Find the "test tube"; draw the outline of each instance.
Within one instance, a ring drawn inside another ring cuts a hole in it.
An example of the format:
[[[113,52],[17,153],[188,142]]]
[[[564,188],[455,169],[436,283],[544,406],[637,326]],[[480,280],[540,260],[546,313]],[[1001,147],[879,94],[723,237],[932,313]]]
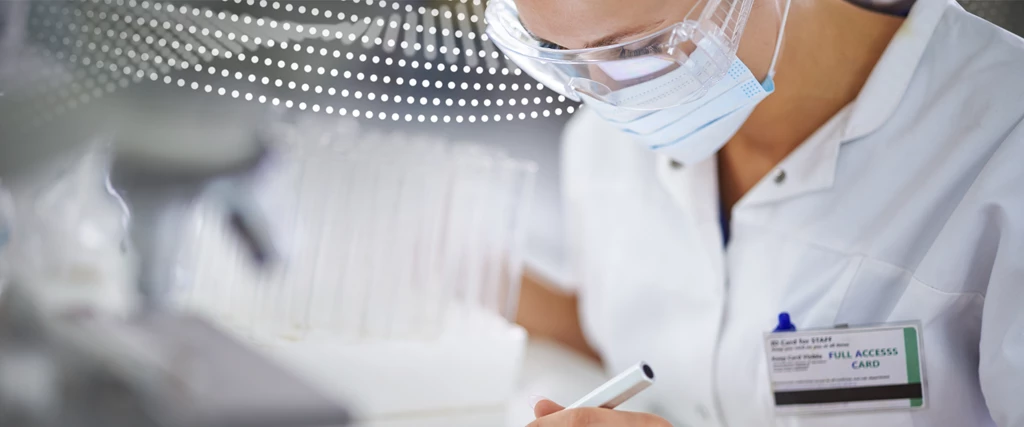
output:
[[[289,324],[289,276],[297,248],[301,243],[302,236],[296,232],[300,218],[300,191],[306,178],[303,169],[303,152],[298,141],[290,140],[287,146],[283,148],[280,164],[281,172],[268,182],[268,187],[263,200],[265,208],[269,210],[280,226],[276,236],[280,244],[285,261],[261,275],[261,304],[259,317],[257,323],[261,331],[274,337],[290,339],[296,338]]]
[[[194,255],[201,279],[214,283],[206,290],[192,294],[213,311],[251,326],[251,331],[298,339],[311,330],[325,330],[341,342],[389,340],[434,339],[458,326],[457,334],[480,334],[482,323],[467,317],[480,310],[497,312],[513,320],[522,265],[523,223],[536,166],[513,160],[499,152],[468,145],[453,146],[441,140],[395,134],[358,134],[351,128],[340,131],[311,126],[309,131],[294,128],[287,132],[287,152],[277,169],[260,185],[263,203],[278,220],[286,259],[276,270],[253,277],[253,270],[243,263],[225,270],[223,260],[241,255],[238,247],[219,235],[225,228],[210,221],[208,210],[196,226],[201,228]]]
[[[507,189],[509,177],[508,170],[510,166],[503,155],[496,155],[490,173],[492,180],[487,192],[489,199],[485,207],[487,211],[487,220],[479,237],[484,257],[481,268],[485,284],[482,289],[481,305],[483,309],[493,312],[501,312],[499,305],[502,298],[500,294],[503,287],[501,273],[504,256],[507,251],[507,233],[506,226],[507,218],[513,214],[509,196]]]
[[[442,271],[439,265],[442,253],[444,202],[451,180],[451,168],[443,144],[438,141],[428,141],[430,153],[425,169],[426,173],[420,230],[421,238],[416,248],[417,256],[418,273],[415,279],[419,285],[422,304],[417,312],[418,336],[422,339],[436,338],[441,332],[444,311],[447,300],[443,291],[444,287]]]
[[[390,285],[385,298],[391,302],[381,308],[386,309],[385,339],[391,340],[408,337],[410,325],[408,319],[412,311],[416,309],[414,300],[408,297],[417,291],[412,284],[415,266],[413,249],[417,238],[416,229],[416,212],[419,207],[418,198],[422,193],[421,167],[412,160],[416,157],[421,157],[423,146],[416,141],[408,138],[401,134],[391,136],[397,141],[402,141],[402,147],[395,159],[395,168],[400,171],[400,188],[394,210],[394,242],[390,252],[390,260],[394,266]]]
[[[508,321],[514,322],[517,314],[520,288],[522,277],[526,243],[528,214],[533,200],[537,167],[537,163],[507,159],[508,166],[503,172],[509,175],[506,188],[509,199],[509,211],[512,215],[504,225],[508,238],[503,246],[504,252],[504,267],[501,279],[504,285],[499,294],[504,299],[499,307],[500,311]]]
[[[315,255],[317,259],[314,275],[314,287],[311,304],[311,323],[312,327],[328,332],[334,333],[334,305],[340,289],[344,284],[342,272],[348,269],[348,257],[344,253],[347,227],[350,222],[343,209],[348,202],[349,195],[352,190],[352,173],[353,167],[350,156],[351,145],[344,142],[351,140],[336,134],[330,142],[328,151],[325,155],[331,165],[324,186],[328,189],[325,195],[325,218],[323,227],[319,234],[318,248]]]
[[[396,224],[400,217],[398,208],[406,181],[406,172],[392,165],[391,161],[400,158],[399,150],[403,148],[401,142],[388,139],[379,145],[378,160],[377,176],[381,179],[372,204],[375,219],[373,226],[374,239],[370,241],[374,252],[373,272],[367,302],[367,308],[363,331],[365,339],[377,340],[387,338],[393,308],[395,288],[399,270],[409,266],[393,263],[394,252],[403,244],[404,240]]]
[[[441,227],[443,235],[440,247],[442,254],[438,263],[441,273],[441,281],[440,298],[442,302],[440,321],[446,326],[459,323],[452,319],[458,317],[456,313],[459,309],[458,299],[465,293],[462,268],[466,261],[462,236],[467,225],[466,214],[468,199],[465,195],[466,191],[465,168],[460,159],[453,156],[450,163],[453,172],[449,182],[447,196],[444,200],[444,208],[441,220]]]
[[[462,329],[473,330],[482,325],[470,318],[479,308],[485,283],[484,265],[485,255],[484,240],[485,226],[488,220],[487,215],[489,199],[490,176],[493,163],[489,156],[478,147],[470,146],[459,146],[455,152],[459,163],[459,186],[461,191],[456,195],[458,204],[454,209],[460,220],[452,224],[456,230],[454,243],[460,247],[456,250],[462,254],[457,261],[458,293],[457,301],[456,324]]]
[[[320,293],[315,289],[320,283],[318,276],[320,269],[320,262],[331,262],[320,257],[323,241],[322,236],[332,219],[327,216],[330,200],[337,196],[333,193],[337,187],[335,180],[338,175],[334,148],[328,140],[320,140],[317,145],[315,157],[310,158],[308,167],[314,178],[304,193],[307,200],[303,205],[307,238],[303,247],[303,252],[295,259],[302,264],[298,274],[291,278],[296,299],[293,303],[293,321],[299,322],[299,326],[305,330],[312,328],[313,300],[315,294]]]
[[[450,157],[442,141],[430,140],[424,142],[425,160],[421,165],[423,188],[420,194],[419,207],[414,218],[418,221],[416,227],[417,239],[414,247],[410,248],[414,259],[414,275],[412,280],[415,285],[415,293],[410,292],[409,298],[413,298],[413,309],[409,311],[410,321],[415,329],[412,333],[417,339],[428,339],[438,336],[441,331],[441,323],[446,301],[442,289],[444,285],[438,263],[441,258],[442,221],[444,212],[444,203],[451,177]]]
[[[365,254],[358,249],[360,227],[364,226],[364,217],[360,214],[365,208],[360,197],[369,183],[364,181],[366,166],[364,162],[365,156],[361,153],[349,153],[346,157],[346,171],[344,175],[348,190],[338,200],[336,207],[338,214],[332,218],[335,224],[332,234],[332,254],[336,254],[337,268],[332,269],[325,279],[326,285],[332,288],[330,301],[331,305],[327,311],[331,330],[343,339],[353,340],[352,326],[354,319],[345,315],[352,313],[353,299],[359,296],[353,289],[354,284],[361,280],[363,258]]]
[[[364,323],[370,309],[368,303],[375,265],[376,250],[373,244],[380,239],[375,233],[375,226],[378,221],[374,216],[374,195],[384,187],[380,168],[373,164],[375,144],[380,142],[376,136],[371,135],[362,140],[354,153],[353,162],[354,167],[352,196],[346,207],[352,224],[351,239],[347,241],[349,260],[349,270],[345,272],[338,303],[338,325],[343,336],[350,340],[359,340],[366,337]]]

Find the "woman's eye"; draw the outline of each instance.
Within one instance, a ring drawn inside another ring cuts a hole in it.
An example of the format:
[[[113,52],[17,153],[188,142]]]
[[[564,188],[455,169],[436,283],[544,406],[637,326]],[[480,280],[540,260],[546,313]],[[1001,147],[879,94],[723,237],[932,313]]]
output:
[[[559,50],[563,50],[564,48],[552,42],[546,41],[542,41],[540,45],[540,47],[547,49]]]
[[[657,47],[654,45],[650,45],[639,49],[630,50],[626,49],[621,49],[619,56],[620,58],[625,59],[633,58],[657,53]]]

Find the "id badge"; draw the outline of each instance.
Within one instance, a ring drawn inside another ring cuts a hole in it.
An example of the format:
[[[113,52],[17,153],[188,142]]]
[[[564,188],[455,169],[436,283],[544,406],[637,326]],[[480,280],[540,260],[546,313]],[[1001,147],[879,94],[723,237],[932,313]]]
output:
[[[774,397],[776,414],[783,415],[790,414],[898,409],[919,409],[927,406],[921,349],[920,326],[916,324],[890,324],[874,327],[825,329],[794,332],[769,333],[764,336],[771,387]]]

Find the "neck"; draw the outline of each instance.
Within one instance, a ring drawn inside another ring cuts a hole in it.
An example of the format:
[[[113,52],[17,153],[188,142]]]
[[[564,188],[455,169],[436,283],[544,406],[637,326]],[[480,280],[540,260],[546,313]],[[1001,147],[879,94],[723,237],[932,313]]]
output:
[[[901,23],[902,19],[872,12],[850,4],[843,0],[793,0],[775,76],[776,91],[759,105],[737,134],[718,154],[719,173],[722,201],[730,207],[808,137],[857,96],[872,70]],[[766,76],[776,38],[763,36],[778,33],[779,12],[774,5],[756,7],[751,13],[745,38],[741,44],[740,57],[760,71],[755,73],[760,79]]]
[[[855,99],[903,19],[868,11],[842,0],[793,0],[782,49],[778,62],[775,81],[777,90],[760,104],[739,133],[738,141],[779,162],[842,108]],[[778,25],[777,13],[773,7],[768,12],[775,16],[770,20]]]

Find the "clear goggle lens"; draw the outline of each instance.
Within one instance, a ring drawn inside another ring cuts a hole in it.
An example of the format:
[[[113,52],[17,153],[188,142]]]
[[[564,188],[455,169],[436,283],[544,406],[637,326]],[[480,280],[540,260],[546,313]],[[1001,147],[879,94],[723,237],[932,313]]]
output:
[[[522,24],[513,0],[491,0],[486,12],[488,36],[517,66],[544,85],[575,101],[580,101],[584,96],[610,104],[637,110],[653,110],[671,107],[697,99],[712,85],[724,76],[735,58],[735,54],[752,0],[709,0],[697,4],[685,20],[639,39],[615,45],[575,50],[551,48],[550,43],[535,37]],[[640,91],[659,90],[659,97],[645,96],[642,106],[632,103]],[[701,4],[705,7],[695,16]]]

